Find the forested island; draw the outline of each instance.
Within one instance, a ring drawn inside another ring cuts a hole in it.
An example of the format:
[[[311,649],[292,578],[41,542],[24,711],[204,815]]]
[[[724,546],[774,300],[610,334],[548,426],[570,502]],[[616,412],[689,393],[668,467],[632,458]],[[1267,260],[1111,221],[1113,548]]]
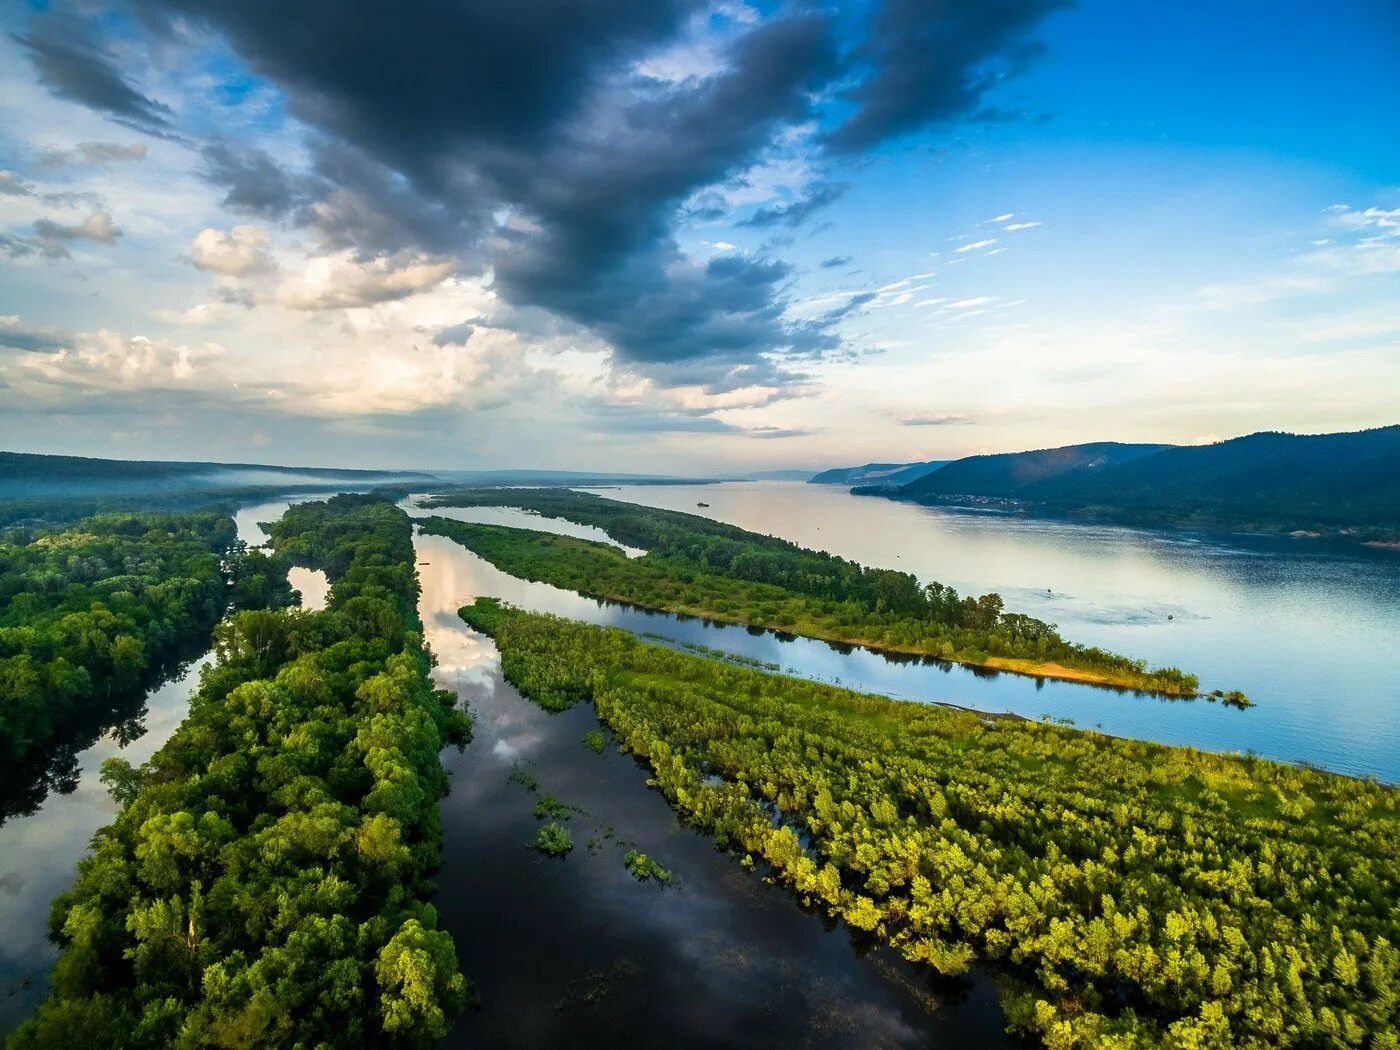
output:
[[[766,628],[895,653],[914,654],[1003,671],[1186,697],[1200,695],[1198,678],[1176,668],[1148,668],[1142,661],[1064,640],[1052,624],[1004,609],[1001,597],[993,593],[973,598],[935,581],[924,586],[913,574],[870,567],[703,517],[635,505],[569,490],[511,490],[453,491],[425,501],[426,506],[512,506],[602,529],[618,542],[647,550],[636,559],[606,544],[540,532],[433,517],[422,524],[425,531],[452,538],[513,575],[643,607]],[[1241,692],[1209,694],[1241,707],[1249,703]]]
[[[983,965],[998,978],[1010,1027],[1051,1047],[1395,1046],[1400,960],[1400,795],[1374,783],[1245,757],[1223,756],[864,695],[647,644],[627,632],[517,610],[481,598],[460,613],[496,641],[505,675],[525,695],[553,711],[587,701],[685,819],[828,914],[946,975]]]
[[[217,662],[206,669],[184,723],[150,761],[138,768],[116,759],[104,765],[103,779],[122,808],[113,824],[99,832],[72,888],[53,901],[52,932],[62,949],[47,1000],[11,1038],[10,1047],[79,1047],[423,1045],[441,1037],[469,994],[450,937],[439,930],[428,899],[441,845],[437,801],[448,789],[438,754],[446,742],[466,740],[470,724],[452,694],[432,688],[416,605],[418,589],[408,516],[380,497],[339,496],[327,502],[298,505],[269,529],[277,557],[325,571],[333,585],[325,611],[272,609],[238,612],[216,628]]]

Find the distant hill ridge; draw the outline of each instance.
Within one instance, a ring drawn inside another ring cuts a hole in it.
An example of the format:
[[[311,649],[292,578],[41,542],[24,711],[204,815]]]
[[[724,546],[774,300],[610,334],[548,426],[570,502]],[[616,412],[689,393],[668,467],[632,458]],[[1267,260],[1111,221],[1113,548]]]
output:
[[[87,494],[160,492],[173,489],[245,487],[259,485],[291,485],[341,482],[368,485],[382,482],[399,483],[436,480],[434,476],[424,472],[312,467],[289,467],[276,465],[201,461],[130,461],[71,456],[0,452],[0,498],[42,498],[58,493]]]
[[[908,463],[868,463],[861,466],[829,469],[816,474],[807,480],[814,484],[876,484],[895,486],[907,484],[942,468],[949,461],[943,460],[934,460]]]
[[[967,498],[1013,501],[1024,509],[1146,524],[1193,525],[1267,531],[1313,531],[1380,540],[1400,539],[1400,424],[1361,431],[1319,435],[1261,432],[1208,445],[1182,446],[1101,442],[1051,449],[964,458],[893,490],[871,486],[857,491],[924,503],[950,503]]]
[[[1026,452],[985,455],[963,458],[906,485],[900,491],[910,495],[932,493],[1010,497],[1040,483],[1069,474],[1091,474],[1161,452],[1174,446],[1159,444],[1136,444],[1113,442],[1099,442]]]

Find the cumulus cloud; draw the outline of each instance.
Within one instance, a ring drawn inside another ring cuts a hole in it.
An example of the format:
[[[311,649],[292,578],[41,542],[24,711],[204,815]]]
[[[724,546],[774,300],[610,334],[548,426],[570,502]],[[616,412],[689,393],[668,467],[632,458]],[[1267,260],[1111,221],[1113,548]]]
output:
[[[367,260],[359,260],[349,252],[309,259],[303,274],[285,280],[276,290],[276,302],[293,310],[317,310],[362,307],[406,298],[438,286],[452,274],[455,265],[450,261],[436,261],[421,257],[400,260],[385,256]]]
[[[161,389],[187,389],[218,384],[217,380],[208,374],[208,367],[226,354],[223,347],[212,342],[196,345],[174,344],[141,336],[125,337],[109,330],[75,336],[71,345],[46,354],[34,354],[22,359],[21,378],[39,393],[52,394],[44,388],[56,388],[70,396],[75,391],[127,391]]]
[[[241,225],[226,231],[206,227],[191,242],[190,260],[197,269],[228,277],[241,278],[276,270],[276,264],[271,255],[271,237],[267,231],[251,225]]]

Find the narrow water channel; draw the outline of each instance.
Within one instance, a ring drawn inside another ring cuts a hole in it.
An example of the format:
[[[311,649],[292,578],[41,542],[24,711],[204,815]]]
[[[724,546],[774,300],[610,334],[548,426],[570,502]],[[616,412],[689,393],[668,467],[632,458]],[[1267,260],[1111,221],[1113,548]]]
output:
[[[481,594],[520,599],[506,577],[449,540],[421,535],[415,539],[423,589],[420,610],[437,663],[435,680],[469,701],[475,721],[473,742],[464,750],[444,753],[453,788],[441,806],[445,850],[436,903],[444,926],[455,936],[461,969],[473,980],[482,1004],[460,1020],[447,1046],[613,1046],[643,1043],[666,1046],[1008,1047],[995,989],[984,976],[961,982],[936,982],[889,951],[854,942],[849,928],[803,912],[793,896],[715,849],[710,839],[682,826],[661,795],[646,786],[646,770],[611,746],[601,756],[585,746],[582,737],[599,726],[587,704],[553,716],[523,698],[502,679],[494,643],[466,627],[455,610]],[[562,859],[547,858],[528,847],[540,825],[531,811],[538,796],[521,784],[517,769],[537,779],[539,789],[581,809],[568,821],[575,849]],[[622,861],[634,847],[676,873],[676,887],[636,881]]]
[[[51,899],[72,885],[79,860],[85,855],[94,832],[113,820],[118,809],[98,779],[103,760],[118,756],[138,766],[165,743],[188,714],[189,699],[212,655],[205,652],[174,671],[173,676],[149,692],[120,722],[105,729],[92,745],[64,760],[63,777],[39,787],[50,789],[0,826],[0,1037],[10,1032],[32,1013],[47,992],[49,971],[57,957],[57,949],[48,940],[48,919]],[[254,546],[268,538],[256,523],[277,520],[290,504],[284,500],[245,506],[235,516],[239,538]],[[315,594],[315,577],[294,584]]]

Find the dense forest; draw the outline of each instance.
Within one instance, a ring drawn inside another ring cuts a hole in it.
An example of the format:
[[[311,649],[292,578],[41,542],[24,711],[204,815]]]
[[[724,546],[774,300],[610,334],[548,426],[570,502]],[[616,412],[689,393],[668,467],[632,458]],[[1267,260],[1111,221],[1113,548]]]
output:
[[[233,522],[220,514],[187,515],[101,515],[64,530],[13,530],[0,548],[0,822],[34,811],[51,790],[72,791],[78,774],[77,755],[109,730],[128,741],[141,735],[144,695],[183,670],[184,661],[207,647],[211,629],[227,608],[256,609],[289,606],[295,598],[284,561],[233,540]]]
[[[514,610],[482,598],[461,615],[497,641],[506,677],[526,695],[552,710],[591,700],[601,721],[651,770],[653,782],[687,820],[791,888],[800,898],[946,975],[985,965],[1000,983],[1009,1026],[1054,1047],[1396,1047],[1400,985],[1400,794],[1377,784],[1246,757],[1214,755],[1043,724],[986,719],[972,713],[869,696],[648,645],[627,632]]]
[[[448,787],[438,754],[445,741],[464,740],[470,724],[450,693],[432,689],[416,609],[417,587],[409,519],[387,500],[342,496],[293,508],[270,529],[277,556],[326,571],[334,585],[324,612],[283,609],[239,612],[216,628],[217,663],[206,669],[185,722],[144,767],[111,760],[102,775],[122,808],[114,824],[98,833],[73,887],[53,902],[51,929],[62,949],[48,999],[10,1041],[11,1048],[80,1047],[424,1045],[440,1037],[468,994],[449,935],[439,931],[428,899],[441,845],[437,803]]]
[[[228,598],[220,560],[236,539],[232,520],[214,513],[186,516],[110,514],[87,519],[69,529],[38,534],[13,533],[0,547],[0,763],[7,767],[46,745],[86,708],[139,688],[149,673],[194,641],[204,638],[224,613]],[[251,576],[254,566],[245,562],[243,576]]]
[[[1006,501],[1024,509],[1144,524],[1185,525],[1271,532],[1301,531],[1366,540],[1400,540],[1400,429],[1400,425],[1356,432],[1320,435],[1260,433],[1203,446],[1138,446],[1103,443],[1021,453],[968,457],[895,490],[871,486],[857,491],[926,503],[955,503],[968,497]]]
[[[1070,679],[1180,696],[1197,695],[1198,679],[1175,668],[1149,668],[1140,661],[1064,640],[1052,624],[1004,609],[999,595],[965,596],[937,582],[922,585],[912,574],[869,567],[706,518],[634,505],[565,490],[481,490],[437,496],[429,505],[511,505],[605,529],[613,539],[648,551],[634,560],[608,545],[531,531],[432,518],[423,523],[423,530],[452,538],[513,575],[646,607],[771,628],[813,638],[853,643],[1021,673]],[[1247,704],[1242,694],[1233,693],[1229,702]]]

